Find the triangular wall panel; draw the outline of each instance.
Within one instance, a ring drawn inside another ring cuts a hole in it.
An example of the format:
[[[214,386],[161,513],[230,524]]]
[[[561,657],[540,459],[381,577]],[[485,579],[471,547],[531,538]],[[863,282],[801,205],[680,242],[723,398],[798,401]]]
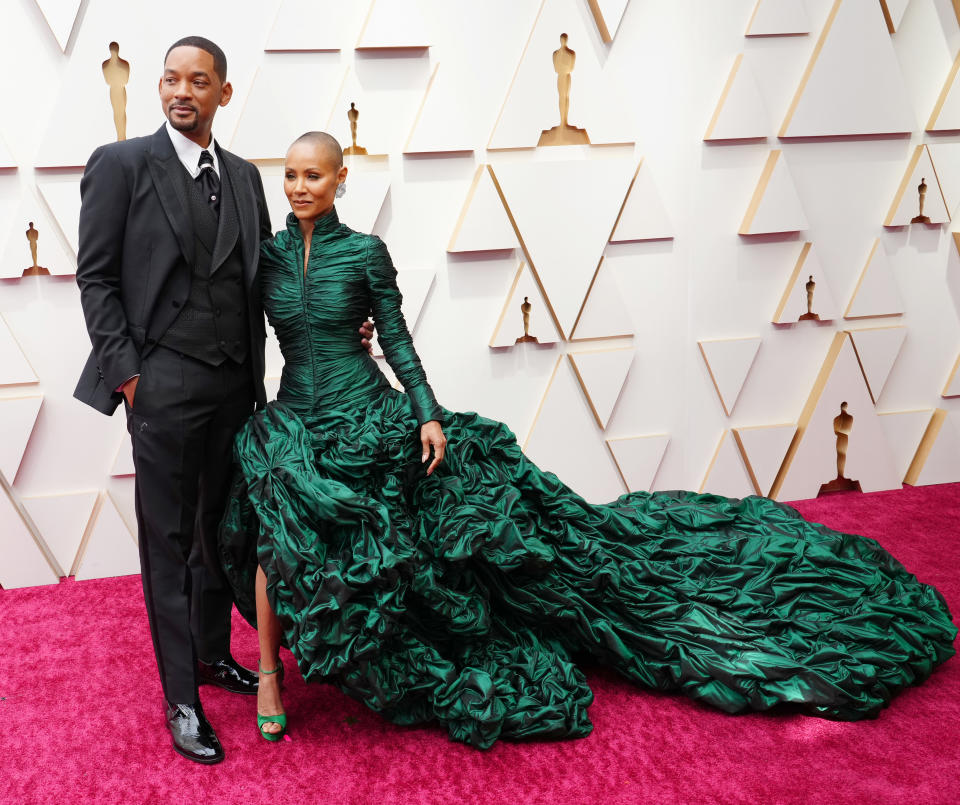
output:
[[[360,154],[357,158],[382,157],[402,145],[400,128],[408,119],[397,119],[396,108],[380,102],[380,94],[364,86],[356,69],[348,69],[334,99],[324,130],[336,138],[344,150],[352,145],[352,132],[349,114],[352,103],[357,113],[357,146],[366,149],[366,155]],[[413,115],[413,103],[403,109]]]
[[[427,48],[431,44],[429,32],[419,0],[374,0],[371,6],[356,45],[356,49],[378,49]]]
[[[629,0],[589,0],[589,5],[597,25],[598,32],[605,43],[613,42],[625,12]]]
[[[652,487],[670,438],[668,434],[649,435],[605,440],[614,459],[627,491],[649,491]]]
[[[810,32],[810,26],[803,0],[757,0],[753,13],[748,23],[745,35],[749,37],[770,36],[803,35]]]
[[[0,226],[6,225],[10,227],[0,263],[0,278],[20,278],[25,270],[32,266],[32,254],[26,233],[31,221],[38,233],[37,248],[37,261],[40,266],[47,268],[51,275],[70,276],[76,274],[76,257],[66,244],[58,226],[43,204],[30,192],[24,194],[15,214],[7,221],[0,221]]]
[[[111,477],[126,477],[135,475],[135,469],[133,461],[131,441],[128,434],[124,432],[119,443],[111,469],[110,473]]]
[[[353,47],[369,9],[369,0],[358,2],[342,2],[338,0],[282,0],[264,49],[268,51],[333,51]]]
[[[822,486],[837,476],[837,436],[833,427],[843,402],[847,403],[847,413],[854,418],[849,436],[844,473],[846,478],[858,481],[863,492],[899,488],[900,480],[854,350],[847,333],[839,332],[835,335],[798,422],[798,428],[769,495],[778,500],[798,500],[816,497]]]
[[[921,144],[915,148],[884,222],[884,226],[902,226],[909,225],[914,217],[919,216],[920,188],[922,183],[926,185],[924,200],[923,215],[930,219],[929,224],[948,223],[951,219],[930,152],[926,145]]]
[[[80,185],[80,176],[74,176],[47,178],[41,176],[36,182],[41,195],[55,218],[61,232],[72,250],[75,259],[78,251],[80,206],[81,208]]]
[[[627,378],[635,353],[634,347],[629,347],[610,350],[568,353],[568,357],[586,396],[596,421],[600,428],[606,428]]]
[[[17,168],[17,163],[2,137],[0,135],[0,169]]]
[[[877,402],[899,354],[907,334],[907,328],[903,326],[871,328],[850,331],[850,336],[873,402]]]
[[[933,414],[912,462],[906,474],[904,482],[911,485],[924,485],[960,482],[960,418],[955,411],[936,409]]]
[[[650,171],[641,160],[638,166],[610,239],[612,243],[662,239],[673,238],[673,226],[662,202],[661,197]]]
[[[58,563],[64,575],[70,575],[79,549],[93,512],[99,493],[95,490],[57,495],[49,495],[23,498],[23,503],[44,541]]]
[[[698,341],[699,348],[724,411],[728,417],[732,414],[738,398],[760,346],[761,337],[748,338],[707,340]]]
[[[35,0],[60,47],[61,51],[66,52],[67,45],[81,5],[82,0]]]
[[[812,280],[814,284],[812,291],[812,313],[819,317],[818,321],[827,321],[835,319],[839,316],[839,311],[826,274],[819,260],[816,250],[811,242],[807,242],[803,246],[772,319],[773,323],[781,324],[801,321],[801,316],[807,315],[810,298],[806,285]]]
[[[79,553],[76,580],[113,577],[136,574],[140,571],[139,553],[136,539],[121,516],[112,498],[108,493],[103,493],[101,500],[101,504],[89,531],[86,542]]]
[[[922,409],[918,410],[882,412],[878,416],[894,461],[897,477],[901,479],[905,477],[916,454],[933,415],[933,409]]]
[[[622,493],[622,480],[610,453],[605,447],[600,430],[569,362],[558,356],[557,364],[524,446],[524,453],[541,469],[553,472],[578,493],[592,503],[610,502]]]
[[[625,298],[612,269],[602,260],[588,292],[570,337],[571,341],[577,341],[628,336],[634,332],[633,323],[625,302]]]
[[[343,82],[345,70],[338,62],[318,54],[302,53],[266,54],[255,75],[230,145],[230,150],[252,160],[283,158],[293,137],[305,131],[321,129],[329,119],[337,91]],[[311,88],[309,104],[303,101],[303,89],[306,85]]]
[[[768,495],[795,433],[796,424],[780,424],[775,425],[733,428],[733,434],[744,458],[748,473],[758,495]]]
[[[491,177],[489,167],[481,164],[477,168],[456,226],[447,247],[447,252],[460,252],[514,249],[517,244],[516,236],[505,209]]]
[[[591,44],[597,33],[586,28],[581,0],[550,0],[542,5],[487,146],[492,149],[532,148],[537,146],[541,133],[560,124],[560,116],[557,75],[553,65],[553,52],[560,48],[560,33],[568,34],[567,47],[576,53],[575,67],[572,71],[567,124],[586,130],[590,144],[633,143],[633,125],[626,105],[621,100],[629,95],[616,76],[604,70]]]
[[[0,313],[0,386],[8,386],[34,384],[38,383],[39,379],[30,363],[2,315]]]
[[[698,492],[714,494],[737,499],[756,494],[755,489],[742,454],[732,432],[724,429]]]
[[[432,74],[409,136],[403,149],[404,153],[425,153],[468,152],[474,150],[474,133],[470,127],[470,120],[463,107],[470,102],[449,72],[441,70],[441,65],[437,64]]]
[[[633,173],[632,163],[628,160],[610,158],[601,160],[504,163],[491,172],[507,208],[528,262],[540,281],[563,334],[567,334],[572,330],[616,219]],[[570,187],[591,187],[591,193],[571,193]]]
[[[927,131],[947,132],[960,130],[960,85],[956,78],[960,72],[960,54],[959,52],[951,67],[926,126]]]
[[[0,479],[0,586],[6,589],[52,584],[58,583],[58,577],[36,542],[21,513],[10,496],[6,483]]]
[[[849,319],[873,317],[898,316],[904,312],[904,305],[897,286],[893,271],[886,253],[878,238],[874,243],[843,317]]]
[[[913,108],[886,25],[875,0],[834,0],[823,29],[779,132],[779,137],[807,137],[910,133],[915,125]]]
[[[526,297],[531,306],[530,314],[529,335],[535,338],[540,345],[554,344],[563,340],[535,277],[524,262],[520,262],[488,346],[502,348],[515,346],[516,340],[524,335],[522,305]]]
[[[42,394],[29,396],[0,398],[0,419],[3,437],[0,441],[0,472],[10,483],[14,481],[39,414],[43,399]]]
[[[737,55],[710,122],[704,135],[705,141],[718,140],[757,139],[766,137],[770,126],[766,110],[754,75],[741,53]]]
[[[770,153],[739,230],[740,235],[754,235],[797,231],[807,229],[809,225],[794,184],[780,149],[774,149]]]

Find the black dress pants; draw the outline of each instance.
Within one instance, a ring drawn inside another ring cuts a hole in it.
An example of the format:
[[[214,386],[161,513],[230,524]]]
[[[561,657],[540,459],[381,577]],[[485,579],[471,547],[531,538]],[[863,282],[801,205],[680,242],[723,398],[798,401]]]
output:
[[[230,360],[214,367],[159,345],[144,358],[132,409],[126,407],[136,475],[135,495],[143,590],[163,691],[168,702],[191,704],[197,701],[196,660],[211,662],[228,656],[232,595],[217,555],[217,534],[231,480],[233,438],[254,408],[253,380],[249,359],[240,365]]]

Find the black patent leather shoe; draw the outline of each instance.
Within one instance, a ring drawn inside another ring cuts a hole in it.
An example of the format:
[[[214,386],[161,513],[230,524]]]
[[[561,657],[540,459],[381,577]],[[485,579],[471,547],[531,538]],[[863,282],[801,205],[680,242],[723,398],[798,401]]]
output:
[[[166,724],[171,733],[175,751],[192,761],[203,764],[214,764],[224,760],[224,751],[212,727],[203,712],[201,705],[198,701],[194,704],[166,704]]]
[[[198,684],[212,684],[234,693],[254,695],[258,692],[258,675],[238,663],[229,655],[224,659],[210,663],[198,662]]]

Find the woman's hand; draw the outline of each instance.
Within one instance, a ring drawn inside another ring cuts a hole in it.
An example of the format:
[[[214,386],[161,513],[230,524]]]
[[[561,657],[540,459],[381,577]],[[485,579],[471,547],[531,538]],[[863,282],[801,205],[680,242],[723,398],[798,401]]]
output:
[[[443,460],[445,452],[446,440],[439,422],[434,419],[421,425],[421,440],[423,447],[423,452],[421,462],[425,463],[429,458],[432,447],[434,457],[427,469],[426,475],[430,475]]]
[[[372,341],[374,334],[374,325],[369,318],[364,321],[358,330],[361,336],[361,345],[366,349],[368,353],[372,355],[373,351]]]

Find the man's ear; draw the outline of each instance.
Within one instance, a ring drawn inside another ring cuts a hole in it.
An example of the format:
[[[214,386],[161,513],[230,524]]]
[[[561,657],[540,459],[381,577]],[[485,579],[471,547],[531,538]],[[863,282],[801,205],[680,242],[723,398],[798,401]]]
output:
[[[219,104],[222,107],[227,105],[232,97],[233,90],[232,85],[229,81],[223,84],[221,92],[221,98]]]

